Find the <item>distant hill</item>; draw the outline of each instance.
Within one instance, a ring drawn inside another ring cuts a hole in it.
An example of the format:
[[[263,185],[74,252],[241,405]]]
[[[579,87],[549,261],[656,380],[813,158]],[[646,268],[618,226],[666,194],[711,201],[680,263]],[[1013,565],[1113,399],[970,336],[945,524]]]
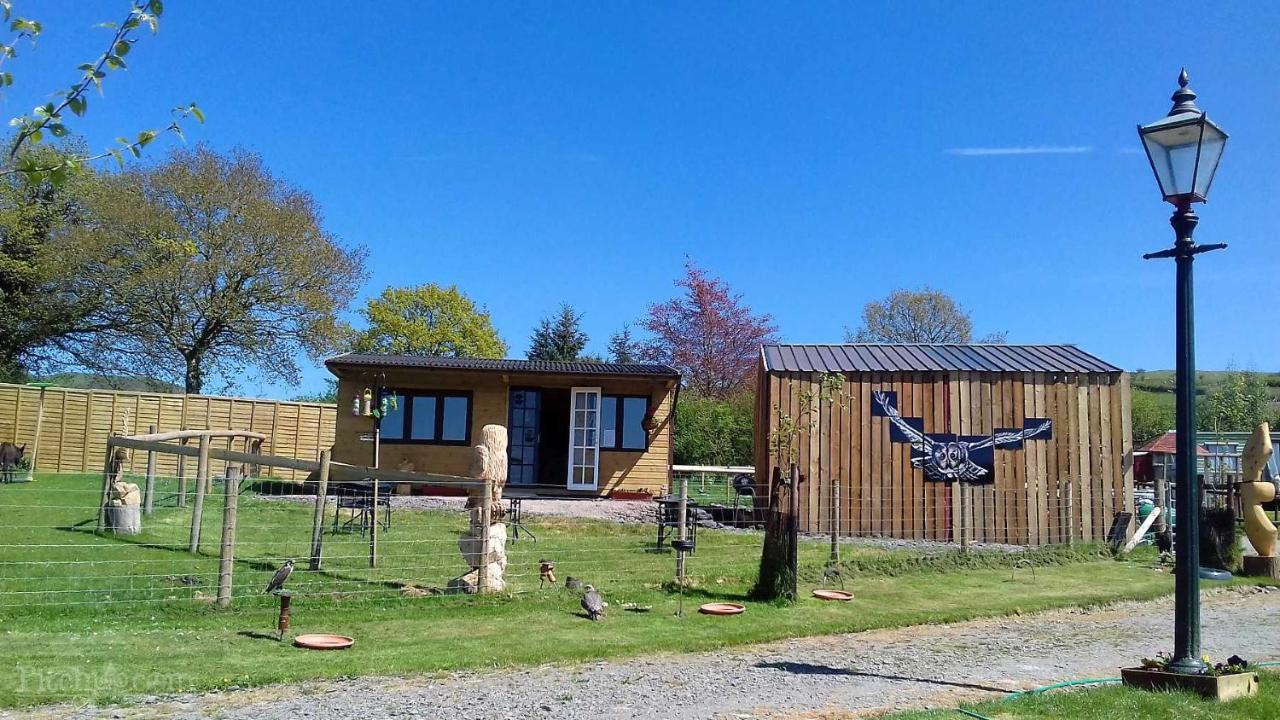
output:
[[[183,394],[183,388],[174,384],[152,378],[142,378],[69,372],[56,374],[36,379],[35,382],[47,382],[60,387],[79,389],[91,389],[171,393]]]
[[[1143,370],[1141,371],[1131,371],[1131,386],[1136,390],[1143,390],[1156,393],[1173,393],[1175,386],[1175,370]],[[1220,387],[1230,376],[1242,371],[1214,370],[1212,371],[1197,371],[1197,395],[1206,395]],[[1272,394],[1273,403],[1280,403],[1280,373],[1257,373],[1262,375]]]

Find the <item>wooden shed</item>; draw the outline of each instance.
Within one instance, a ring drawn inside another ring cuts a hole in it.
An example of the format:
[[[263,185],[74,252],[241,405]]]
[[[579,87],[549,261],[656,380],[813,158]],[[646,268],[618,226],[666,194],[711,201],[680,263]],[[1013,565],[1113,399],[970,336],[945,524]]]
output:
[[[846,345],[771,345],[762,347],[758,375],[756,438],[757,493],[766,497],[772,469],[796,463],[807,480],[800,490],[801,531],[958,542],[967,541],[1038,545],[1076,540],[1106,540],[1120,512],[1132,512],[1133,490],[1130,391],[1126,372],[1071,345],[850,344]]]
[[[339,401],[333,459],[352,464],[466,476],[472,457],[471,445],[485,424],[505,425],[509,432],[508,486],[531,494],[623,497],[661,494],[670,484],[672,444],[671,411],[680,373],[665,365],[425,357],[401,355],[345,354],[326,360],[326,366],[338,379]]]

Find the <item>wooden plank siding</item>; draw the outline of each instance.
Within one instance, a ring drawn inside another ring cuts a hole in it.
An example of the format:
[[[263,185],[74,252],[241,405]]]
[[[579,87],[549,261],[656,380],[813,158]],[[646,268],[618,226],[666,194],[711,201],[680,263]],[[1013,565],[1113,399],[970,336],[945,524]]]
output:
[[[332,447],[335,435],[336,406],[332,405],[211,396],[78,389],[49,387],[45,392],[36,468],[37,472],[100,472],[109,435],[118,434],[141,434],[154,424],[158,432],[187,429],[224,429],[249,430],[267,434],[274,454],[309,460],[317,459],[320,450]],[[28,455],[34,450],[36,421],[41,396],[38,388],[0,383],[0,440],[27,446]],[[175,455],[157,454],[157,475],[176,476],[179,460]],[[271,474],[282,479],[299,479],[305,474],[277,467]],[[141,472],[146,458],[135,452],[130,460],[131,472]],[[282,449],[276,435],[288,435],[289,441]],[[225,471],[225,463],[215,463],[212,467],[217,474]]]
[[[1078,540],[1104,540],[1115,514],[1130,507],[1133,501],[1131,418],[1128,376],[1122,373],[948,371],[852,372],[845,374],[840,394],[805,421],[804,401],[820,393],[820,374],[765,370],[762,363],[758,377],[756,447],[757,482],[762,492],[778,459],[770,447],[780,410],[795,419],[798,433],[792,455],[809,483],[800,493],[802,531],[828,533],[832,527],[832,484],[839,485],[839,504],[834,508],[840,534],[958,542],[963,537],[975,542],[1041,545]],[[1022,429],[1030,418],[1052,419],[1051,436],[1026,440],[1021,447],[995,448],[994,479],[986,485],[956,485],[926,480],[922,470],[912,466],[910,444],[891,440],[890,421],[873,413],[873,392],[895,391],[902,416],[922,419],[925,432],[982,436],[1002,429]]]

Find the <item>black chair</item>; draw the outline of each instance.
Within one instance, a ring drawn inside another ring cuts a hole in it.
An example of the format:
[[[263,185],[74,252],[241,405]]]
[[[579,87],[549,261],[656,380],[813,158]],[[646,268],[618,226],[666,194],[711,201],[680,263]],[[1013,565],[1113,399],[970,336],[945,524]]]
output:
[[[734,492],[733,510],[734,524],[739,527],[755,526],[755,479],[749,474],[737,474],[732,479],[732,488]],[[745,510],[747,522],[743,523],[743,514]]]
[[[657,499],[657,548],[661,548],[664,542],[679,537],[679,508],[680,498],[671,496]],[[687,499],[685,524],[686,532],[686,540],[693,544],[688,552],[693,553],[693,549],[696,545],[696,533],[697,529],[696,514],[697,503]]]
[[[390,497],[393,487],[391,483],[379,483],[376,507],[375,509],[372,484],[358,483],[356,484],[342,484],[335,487],[336,504],[332,532],[358,530],[363,537],[370,528],[373,522],[378,522],[383,531],[389,531],[391,526],[391,504]],[[350,515],[345,522],[339,522],[342,510],[348,510]],[[383,511],[382,518],[378,518],[378,509]]]

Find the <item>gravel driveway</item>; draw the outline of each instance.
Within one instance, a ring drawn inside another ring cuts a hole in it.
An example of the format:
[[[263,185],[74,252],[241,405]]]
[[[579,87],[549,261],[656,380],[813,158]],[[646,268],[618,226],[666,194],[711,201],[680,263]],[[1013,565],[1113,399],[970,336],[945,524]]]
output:
[[[79,709],[59,706],[17,714],[0,714],[0,718],[213,718],[266,720],[371,718],[528,719],[789,718],[847,718],[869,711],[951,705],[964,698],[985,697],[1067,679],[1116,675],[1116,668],[1171,644],[1172,600],[1126,604],[1090,611],[1060,611],[1026,616],[783,641],[716,652],[479,673],[458,673],[442,677],[385,678],[319,682],[157,699],[132,708]],[[1204,649],[1217,659],[1236,653],[1255,660],[1280,658],[1280,591],[1250,588],[1207,593],[1203,603]]]

